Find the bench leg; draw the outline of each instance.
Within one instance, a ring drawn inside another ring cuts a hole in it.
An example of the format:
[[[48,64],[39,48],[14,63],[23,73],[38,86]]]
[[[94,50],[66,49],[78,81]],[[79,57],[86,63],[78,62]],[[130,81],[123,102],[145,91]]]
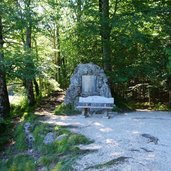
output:
[[[88,108],[83,108],[82,115],[83,113],[85,117],[86,117],[90,116],[88,114]]]
[[[107,109],[106,108],[105,114],[108,119],[112,118],[111,117],[109,114],[109,110]]]

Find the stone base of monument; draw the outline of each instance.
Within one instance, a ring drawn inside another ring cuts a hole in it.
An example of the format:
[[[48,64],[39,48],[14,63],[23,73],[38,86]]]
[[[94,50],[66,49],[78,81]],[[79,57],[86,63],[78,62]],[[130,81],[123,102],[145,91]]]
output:
[[[70,85],[67,90],[66,93],[64,101],[64,104],[71,104],[75,106],[76,107],[79,100],[79,97],[98,96],[107,97],[107,98],[111,98],[111,92],[108,84],[108,80],[106,75],[105,74],[103,69],[96,65],[92,63],[87,63],[89,64],[80,64],[76,67],[74,72],[70,80]]]

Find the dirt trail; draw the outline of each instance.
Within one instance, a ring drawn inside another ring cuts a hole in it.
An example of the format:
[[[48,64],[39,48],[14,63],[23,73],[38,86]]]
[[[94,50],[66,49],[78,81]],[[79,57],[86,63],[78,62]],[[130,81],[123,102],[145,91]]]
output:
[[[64,98],[65,92],[61,91],[55,91],[51,93],[47,96],[42,99],[41,100],[41,101],[37,107],[35,111],[36,113],[37,114],[48,115],[53,113],[55,109],[55,107],[63,102]]]
[[[82,134],[95,141],[91,144],[86,146],[79,146],[83,149],[88,149],[92,150],[92,153],[81,156],[76,162],[73,166],[75,170],[80,171],[88,170],[91,171],[147,171],[171,171],[171,112],[133,112],[131,113],[126,113],[118,115],[116,114],[110,119],[108,119],[102,115],[94,115],[88,118],[83,118],[85,117],[81,115],[75,116],[56,116],[52,115],[46,116],[46,119],[42,122],[59,125],[63,125],[67,126],[74,132]]]

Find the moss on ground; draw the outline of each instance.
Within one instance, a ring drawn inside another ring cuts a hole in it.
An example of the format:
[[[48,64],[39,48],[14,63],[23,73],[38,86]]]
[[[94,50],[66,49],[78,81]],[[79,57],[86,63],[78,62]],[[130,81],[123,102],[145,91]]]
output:
[[[68,104],[69,105],[64,105],[63,103],[59,105],[56,107],[54,114],[55,113],[57,115],[73,115],[81,113],[79,111],[75,109],[74,105]]]
[[[76,158],[84,153],[75,145],[84,144],[88,144],[92,142],[84,136],[70,132],[69,130],[63,127],[59,126],[55,126],[43,123],[38,120],[38,118],[31,115],[26,117],[28,118],[18,124],[15,129],[14,140],[13,138],[14,144],[10,146],[3,156],[3,157],[0,156],[1,160],[0,165],[0,170],[5,171],[18,171],[31,170],[33,171],[39,168],[43,168],[46,170],[50,170],[67,171],[72,170],[72,165]],[[31,131],[35,139],[33,147],[32,152],[28,154],[28,149],[25,138],[24,127],[24,123],[29,121],[32,126],[30,131]],[[55,142],[46,146],[43,142],[44,138],[48,132],[53,132],[57,136],[65,134],[67,136],[60,141],[55,141]]]
[[[0,170],[3,171],[30,171],[28,170],[35,171],[36,169],[36,164],[34,158],[30,156],[25,154],[23,154],[19,155],[13,156],[5,160],[0,161]]]

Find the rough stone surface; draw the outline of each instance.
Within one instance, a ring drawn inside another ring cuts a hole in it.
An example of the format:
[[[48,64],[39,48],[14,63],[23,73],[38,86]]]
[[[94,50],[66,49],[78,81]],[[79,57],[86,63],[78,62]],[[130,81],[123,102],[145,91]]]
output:
[[[24,125],[25,133],[29,133],[30,132],[31,124],[28,122],[27,121]]]
[[[87,96],[94,95],[107,97],[111,97],[111,92],[108,85],[108,80],[105,74],[103,69],[102,69],[98,66],[92,63],[87,63],[89,64],[79,64],[76,68],[70,80],[70,85],[66,92],[66,95],[64,100],[64,104],[72,104],[76,105],[80,96],[86,97]],[[86,76],[85,75],[95,76],[96,79],[95,92],[92,93],[94,94],[87,94],[87,95],[82,93],[82,76]]]
[[[26,122],[24,125],[24,129],[26,137],[26,141],[29,149],[32,149],[34,141],[35,141],[34,137],[31,132],[30,130],[32,125],[30,124],[32,123]]]
[[[51,132],[47,134],[44,138],[43,143],[47,145],[50,144],[52,144],[55,140],[55,134]]]

